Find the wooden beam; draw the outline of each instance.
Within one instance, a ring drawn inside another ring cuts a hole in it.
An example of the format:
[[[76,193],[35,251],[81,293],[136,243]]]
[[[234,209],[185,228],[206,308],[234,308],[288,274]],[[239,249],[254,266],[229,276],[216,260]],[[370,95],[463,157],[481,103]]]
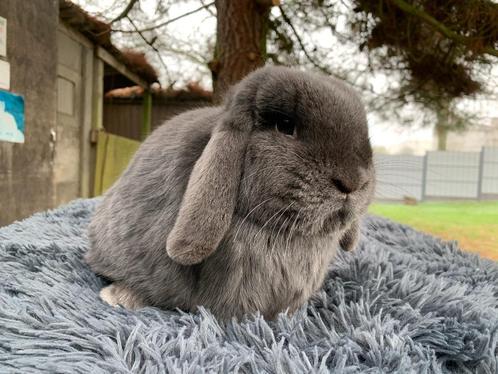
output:
[[[124,64],[119,61],[111,54],[106,50],[101,47],[97,47],[96,52],[97,57],[104,61],[106,63],[111,66],[115,69],[120,73],[138,85],[142,86],[145,90],[149,87],[148,83],[137,75],[129,70]]]
[[[97,130],[103,130],[103,100],[104,90],[103,86],[104,70],[103,60],[94,57],[93,64],[93,88],[92,92],[93,102],[92,108],[93,112],[92,129]]]

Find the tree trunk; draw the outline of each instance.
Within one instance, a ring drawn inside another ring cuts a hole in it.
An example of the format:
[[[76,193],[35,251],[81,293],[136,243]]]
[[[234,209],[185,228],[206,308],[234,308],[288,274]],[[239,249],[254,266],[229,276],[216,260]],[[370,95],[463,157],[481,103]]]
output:
[[[214,57],[209,66],[212,73],[214,97],[215,102],[219,102],[228,88],[239,81],[249,73],[263,65],[266,59],[266,43],[269,13],[272,5],[276,5],[279,1],[271,0],[215,0],[217,11],[217,37]]]
[[[437,149],[442,151],[446,150],[447,146],[447,142],[448,128],[445,126],[443,126],[438,123],[435,128],[437,136],[438,145]]]
[[[450,127],[449,104],[448,102],[443,101],[437,113],[437,122],[435,126],[435,131],[437,136],[438,146],[438,150],[444,151],[447,147],[447,138]]]

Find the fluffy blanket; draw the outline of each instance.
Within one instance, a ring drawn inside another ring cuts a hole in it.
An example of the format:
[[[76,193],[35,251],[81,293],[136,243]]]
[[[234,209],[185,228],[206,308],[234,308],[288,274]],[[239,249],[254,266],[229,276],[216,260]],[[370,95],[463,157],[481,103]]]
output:
[[[281,315],[278,320],[269,322],[257,315],[222,325],[206,309],[194,314],[150,308],[134,311],[109,307],[99,299],[98,292],[104,283],[81,260],[87,248],[86,227],[98,200],[79,200],[57,210],[37,214],[28,219],[0,229],[0,373],[216,373],[226,372],[289,373],[331,372],[338,373],[497,373],[498,309],[498,264],[461,251],[455,243],[444,242],[381,218],[369,217],[364,221],[361,245],[355,253],[341,253],[332,265],[322,289],[315,299],[293,316]]]

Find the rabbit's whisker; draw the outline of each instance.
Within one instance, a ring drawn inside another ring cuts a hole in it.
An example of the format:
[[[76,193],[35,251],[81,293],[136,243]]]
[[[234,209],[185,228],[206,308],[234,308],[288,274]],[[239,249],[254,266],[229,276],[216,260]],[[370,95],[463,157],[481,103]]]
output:
[[[281,208],[268,219],[261,227],[255,235],[254,238],[254,242],[258,236],[267,225],[269,223],[283,210],[288,208],[295,203],[294,201],[290,203],[289,206]]]
[[[247,214],[239,224],[236,232],[234,236],[234,242],[236,242],[237,237],[241,228],[249,216],[259,207],[272,199],[272,197],[266,199],[260,203],[250,210]]]
[[[287,237],[285,248],[285,252],[283,253],[287,253],[287,250],[291,240],[293,233],[293,231],[303,209],[304,208],[300,208],[296,214],[296,218],[295,218],[293,223],[290,229],[289,228],[289,233]]]
[[[286,209],[281,212],[283,213],[281,213],[273,226],[271,233],[271,237],[273,237],[273,233],[275,228],[278,223],[278,219],[280,219],[287,210],[291,207],[294,202],[291,202],[287,207]],[[279,231],[278,229],[276,237],[274,237],[274,242],[272,248],[270,252],[272,252],[277,240],[279,236],[279,234],[288,218],[288,216],[280,226]]]
[[[275,247],[277,242],[280,238],[280,233],[282,229],[283,229],[289,218],[288,216],[280,226],[279,230],[277,232],[276,236],[274,238],[274,242],[270,251],[272,254]]]

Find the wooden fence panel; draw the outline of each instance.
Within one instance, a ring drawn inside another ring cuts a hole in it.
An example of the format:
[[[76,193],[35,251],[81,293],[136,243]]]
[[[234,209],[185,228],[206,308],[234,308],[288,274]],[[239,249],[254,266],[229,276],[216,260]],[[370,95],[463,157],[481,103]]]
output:
[[[106,132],[136,140],[141,140],[141,133],[144,110],[141,101],[125,100],[118,100],[114,99],[104,101],[104,125]],[[151,129],[153,130],[164,123],[167,120],[177,115],[189,110],[205,107],[210,104],[208,102],[199,100],[188,100],[184,101],[176,100],[160,101],[152,98]]]
[[[141,143],[137,141],[111,134],[101,131],[98,136],[96,170],[94,192],[95,196],[103,194],[119,177],[126,168]]]
[[[143,108],[141,103],[136,104],[132,103],[123,104],[119,103],[106,103],[104,105],[104,127],[107,133],[117,135],[138,141],[141,140],[141,133],[143,118]]]

